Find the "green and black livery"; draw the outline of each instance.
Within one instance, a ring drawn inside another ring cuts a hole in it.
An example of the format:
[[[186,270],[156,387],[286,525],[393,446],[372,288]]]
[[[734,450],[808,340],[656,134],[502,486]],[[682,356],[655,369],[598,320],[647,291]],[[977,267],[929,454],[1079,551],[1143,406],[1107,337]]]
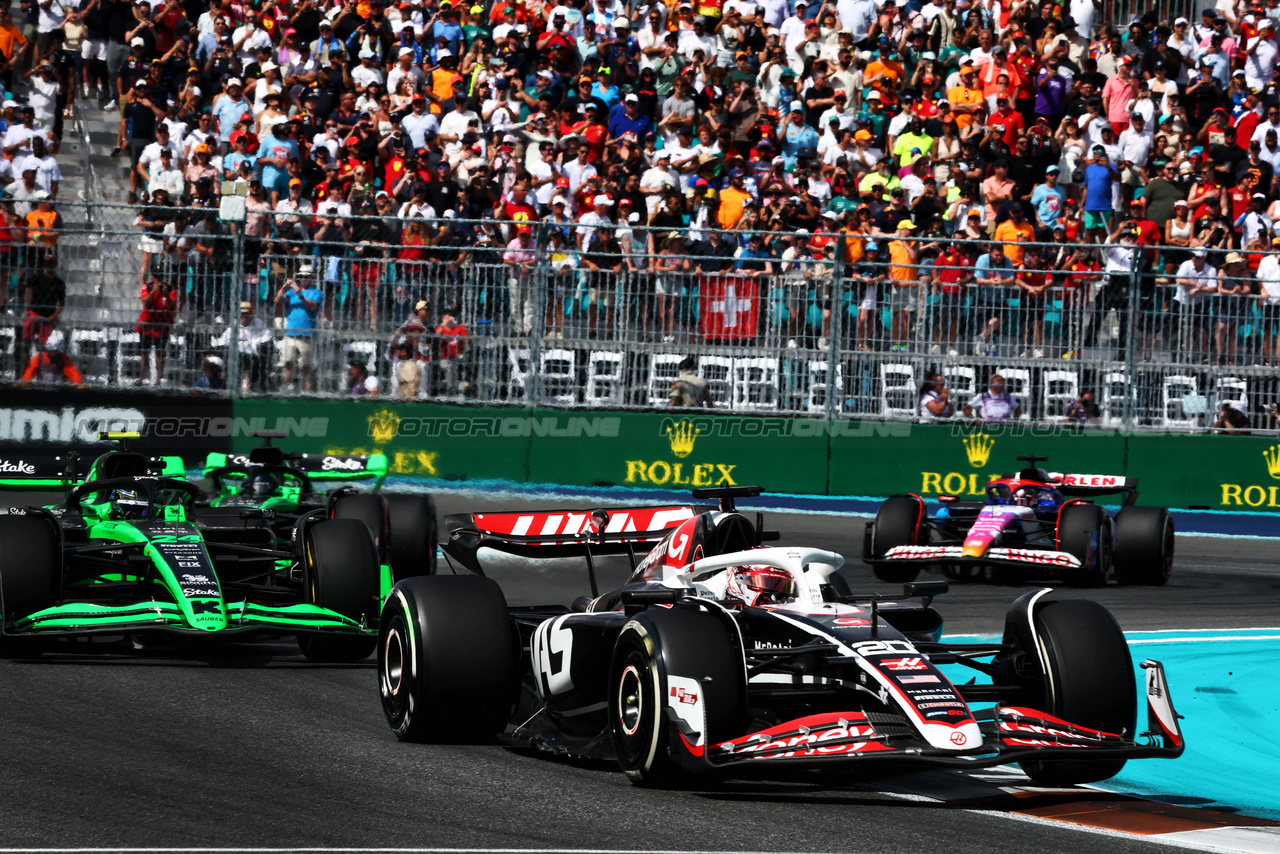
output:
[[[381,603],[395,582],[382,542],[364,519],[333,514],[335,500],[280,517],[272,509],[248,506],[222,508],[205,505],[200,488],[183,478],[179,458],[154,458],[124,448],[101,455],[81,478],[74,454],[36,456],[12,454],[0,463],[0,489],[63,491],[63,501],[49,506],[12,507],[0,521],[0,646],[41,649],[40,641],[96,635],[263,638],[295,636],[308,659],[328,661],[361,660],[373,652]],[[406,565],[403,575],[431,572],[428,564],[413,572]],[[137,434],[104,434],[104,438],[131,439]]]

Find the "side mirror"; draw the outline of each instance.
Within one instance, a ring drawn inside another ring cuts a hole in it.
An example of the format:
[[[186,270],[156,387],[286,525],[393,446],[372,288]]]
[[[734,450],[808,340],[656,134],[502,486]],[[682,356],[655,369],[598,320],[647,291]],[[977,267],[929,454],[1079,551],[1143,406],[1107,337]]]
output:
[[[928,581],[926,582],[915,582],[904,584],[903,593],[904,598],[924,597],[929,598],[945,595],[949,592],[949,583],[945,581]]]

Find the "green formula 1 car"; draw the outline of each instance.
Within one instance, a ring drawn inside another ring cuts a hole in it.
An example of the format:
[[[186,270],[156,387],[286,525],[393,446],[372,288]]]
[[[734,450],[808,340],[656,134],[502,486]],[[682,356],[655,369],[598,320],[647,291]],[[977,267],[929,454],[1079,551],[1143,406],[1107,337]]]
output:
[[[432,498],[425,494],[390,494],[381,492],[388,468],[386,455],[345,455],[293,453],[272,445],[272,440],[286,437],[284,433],[258,432],[251,435],[264,441],[247,454],[212,453],[207,456],[203,474],[209,490],[197,499],[200,517],[210,526],[220,517],[235,525],[246,508],[269,511],[272,526],[280,538],[288,538],[298,518],[322,508],[326,517],[360,519],[371,529],[380,557],[392,566],[394,578],[434,573],[437,543],[436,515]]]
[[[391,568],[381,559],[373,531],[361,518],[336,518],[322,506],[294,515],[283,537],[274,510],[240,506],[233,517],[219,507],[201,507],[199,487],[174,475],[183,471],[180,458],[153,458],[124,449],[99,456],[82,479],[77,475],[75,456],[34,456],[5,460],[0,469],[0,489],[65,491],[63,502],[48,506],[16,507],[0,519],[0,645],[37,649],[23,641],[98,635],[262,638],[294,635],[307,658],[323,661],[352,661],[366,658],[374,649],[380,605],[394,583]],[[103,434],[103,438],[136,438],[136,434]]]

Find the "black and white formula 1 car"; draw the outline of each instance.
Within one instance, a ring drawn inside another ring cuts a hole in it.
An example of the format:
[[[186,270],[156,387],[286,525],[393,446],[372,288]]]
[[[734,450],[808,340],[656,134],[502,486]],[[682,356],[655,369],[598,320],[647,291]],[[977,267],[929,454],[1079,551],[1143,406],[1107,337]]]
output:
[[[482,548],[521,555],[583,557],[595,585],[594,563],[605,555],[631,555],[632,571],[621,588],[564,606],[509,607],[497,582],[473,573],[405,579],[394,587],[381,615],[378,650],[379,691],[387,722],[402,741],[443,741],[501,735],[513,743],[586,758],[614,758],[636,784],[664,785],[687,773],[733,775],[779,766],[887,764],[971,768],[1016,762],[1041,784],[1094,782],[1115,775],[1130,758],[1180,756],[1184,744],[1161,664],[1145,661],[1146,726],[1137,730],[1137,685],[1127,643],[1111,613],[1092,601],[1047,599],[1048,589],[1026,594],[1012,604],[1000,643],[961,645],[941,641],[942,618],[930,601],[948,589],[945,581],[906,585],[900,600],[850,594],[840,575],[841,555],[818,548],[764,546],[771,533],[734,509],[734,499],[760,494],[754,487],[695,491],[694,498],[720,498],[720,508],[693,506],[472,514],[445,518],[445,551],[452,561],[478,574]],[[938,669],[943,664],[964,665],[990,681],[956,684]]]
[[[1135,505],[1138,479],[1121,476],[1047,472],[1035,465],[1045,457],[1018,457],[1029,464],[1016,474],[1007,474],[986,484],[984,501],[962,502],[952,495],[939,496],[939,509],[931,516],[919,495],[893,496],[881,505],[874,521],[867,524],[862,557],[881,580],[897,583],[913,581],[923,568],[935,568],[951,579],[1019,577],[1062,579],[1076,587],[1095,587],[1112,578],[1122,584],[1164,585],[1171,576],[1174,550],[1174,522],[1167,509]],[[1114,517],[1091,499],[1123,494],[1123,506]]]

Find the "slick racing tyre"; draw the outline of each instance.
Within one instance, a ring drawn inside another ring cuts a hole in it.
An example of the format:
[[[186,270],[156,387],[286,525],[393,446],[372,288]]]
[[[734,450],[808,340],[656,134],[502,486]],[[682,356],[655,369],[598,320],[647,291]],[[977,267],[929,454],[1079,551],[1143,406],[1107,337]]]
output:
[[[1116,541],[1114,557],[1115,577],[1120,584],[1164,586],[1170,578],[1174,554],[1174,523],[1167,509],[1162,508],[1134,506],[1122,509],[1116,516]]]
[[[1069,504],[1062,510],[1058,532],[1060,549],[1076,557],[1082,566],[1068,572],[1066,582],[1074,587],[1089,588],[1103,586],[1107,580],[1111,559],[1111,545],[1110,522],[1104,509],[1093,504]]]
[[[387,551],[387,557],[396,581],[413,576],[435,574],[438,532],[434,501],[430,495],[385,495],[390,533]]]
[[[59,536],[47,518],[39,516],[7,515],[0,517],[0,588],[0,619],[6,627],[14,621],[55,604],[60,594],[62,570],[62,547]],[[11,640],[0,639],[0,653],[9,649],[17,651]]]
[[[387,554],[389,535],[388,510],[387,503],[382,495],[361,494],[357,493],[340,496],[334,503],[332,519],[357,519],[365,523],[371,531],[379,559],[384,560]]]
[[[303,601],[334,611],[352,620],[372,627],[378,618],[381,587],[381,566],[371,533],[365,521],[351,518],[324,520],[311,526],[304,535],[304,582]],[[376,639],[372,634],[309,634],[299,636],[300,649],[309,660],[328,662],[351,662],[365,660],[374,650]]]
[[[503,732],[518,694],[519,642],[501,589],[492,579],[469,575],[418,576],[399,582],[388,597],[380,622],[378,639],[378,673],[380,697],[387,722],[400,740],[436,742],[484,740]]]
[[[1072,724],[1134,738],[1137,706],[1135,675],[1129,650],[1121,629],[1107,609],[1091,600],[1056,600],[1037,605],[1032,621],[1047,665],[1047,672],[1041,676],[1041,702],[1035,707]],[[1123,759],[1089,760],[1053,760],[1025,761],[1019,764],[1030,778],[1041,785],[1052,786],[1084,784],[1108,779],[1118,774],[1125,764]]]
[[[880,507],[873,524],[871,549],[873,557],[881,560],[890,549],[898,546],[918,544],[920,534],[920,525],[923,515],[923,506],[917,499],[901,496],[889,497]],[[918,564],[905,563],[897,565],[878,563],[874,565],[875,576],[882,581],[893,583],[904,583],[912,581],[918,576],[920,569]]]
[[[680,773],[670,754],[672,740],[679,737],[667,712],[669,696],[681,687],[698,694],[705,710],[707,732],[702,734],[703,748],[743,733],[746,723],[746,679],[743,653],[725,621],[714,613],[678,606],[671,609],[649,609],[625,624],[615,644],[608,678],[608,711],[613,744],[618,762],[634,785],[666,787],[679,782]],[[673,687],[672,678],[691,681]]]

